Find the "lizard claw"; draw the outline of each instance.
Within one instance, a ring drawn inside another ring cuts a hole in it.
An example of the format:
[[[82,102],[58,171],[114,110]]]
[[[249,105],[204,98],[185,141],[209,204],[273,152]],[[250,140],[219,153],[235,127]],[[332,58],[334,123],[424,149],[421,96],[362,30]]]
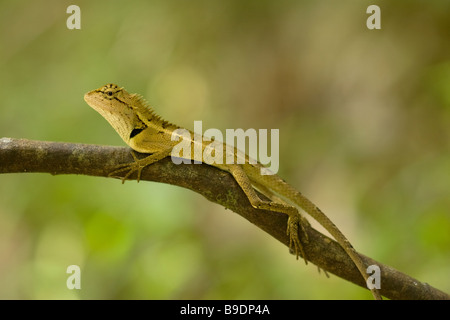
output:
[[[304,251],[302,242],[300,240],[298,232],[300,227],[306,241],[308,241],[308,236],[306,232],[305,225],[309,225],[306,219],[299,214],[289,216],[287,226],[287,234],[289,237],[289,245],[291,252],[295,253],[297,260],[300,254],[307,265],[306,255]]]
[[[137,158],[133,151],[131,153],[132,157],[133,155],[134,162],[117,165],[114,170],[107,175],[110,177],[117,177],[121,179],[122,180],[122,184],[124,184],[126,180],[128,180],[129,176],[135,172],[137,171],[137,183],[138,181],[139,183],[142,170],[145,166],[140,164],[140,159]],[[123,177],[117,176],[115,175],[122,172],[127,171],[128,169],[128,172]]]

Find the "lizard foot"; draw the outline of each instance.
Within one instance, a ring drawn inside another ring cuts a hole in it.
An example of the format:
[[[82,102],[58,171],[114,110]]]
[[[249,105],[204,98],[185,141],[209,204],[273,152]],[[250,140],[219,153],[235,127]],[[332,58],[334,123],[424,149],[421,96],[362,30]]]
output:
[[[113,171],[108,174],[109,177],[119,177],[115,175],[117,174],[125,171],[129,171],[122,177],[120,177],[123,185],[127,179],[135,172],[137,172],[137,183],[138,181],[139,183],[142,170],[146,165],[141,165],[141,160],[137,158],[133,150],[131,153],[134,159],[134,162],[129,163],[121,164],[115,167]]]
[[[306,254],[305,254],[302,243],[300,239],[298,231],[300,225],[301,232],[306,242],[308,241],[308,236],[305,227],[309,225],[309,222],[303,217],[299,214],[289,216],[287,226],[287,234],[290,240],[289,245],[291,252],[295,253],[297,260],[300,253],[303,258],[306,265],[307,263]]]

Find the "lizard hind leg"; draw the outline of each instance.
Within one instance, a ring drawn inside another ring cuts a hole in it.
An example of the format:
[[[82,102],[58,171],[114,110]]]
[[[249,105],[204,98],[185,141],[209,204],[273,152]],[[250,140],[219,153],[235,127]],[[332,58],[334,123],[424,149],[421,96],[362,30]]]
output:
[[[296,208],[275,197],[273,193],[264,186],[256,184],[256,188],[273,200],[266,201],[261,199],[256,192],[251,181],[243,169],[238,165],[232,165],[230,168],[230,172],[234,178],[246,195],[253,207],[257,209],[266,210],[274,212],[279,212],[288,215],[287,230],[287,234],[289,237],[289,245],[290,251],[295,253],[297,260],[300,254],[307,265],[307,258],[303,248],[303,245],[299,236],[299,227],[307,242],[308,239],[305,227],[309,225],[306,219],[302,217]],[[275,202],[274,199],[278,199]]]
[[[308,263],[306,254],[303,248],[303,244],[298,235],[299,231],[298,227],[300,226],[302,233],[308,242],[308,236],[304,225],[309,225],[306,219],[298,212],[294,215],[289,215],[288,219],[287,228],[286,232],[289,237],[290,244],[289,245],[290,250],[295,253],[297,260],[300,253],[304,260],[306,265]]]

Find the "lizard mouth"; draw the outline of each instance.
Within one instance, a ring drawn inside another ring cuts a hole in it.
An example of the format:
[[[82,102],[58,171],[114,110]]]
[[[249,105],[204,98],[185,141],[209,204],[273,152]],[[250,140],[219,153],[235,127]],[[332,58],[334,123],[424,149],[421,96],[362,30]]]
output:
[[[112,105],[109,103],[105,103],[107,99],[104,98],[101,93],[100,93],[96,90],[94,90],[89,92],[84,95],[84,99],[87,103],[90,106],[94,109],[99,112],[101,111],[105,111],[112,112]]]

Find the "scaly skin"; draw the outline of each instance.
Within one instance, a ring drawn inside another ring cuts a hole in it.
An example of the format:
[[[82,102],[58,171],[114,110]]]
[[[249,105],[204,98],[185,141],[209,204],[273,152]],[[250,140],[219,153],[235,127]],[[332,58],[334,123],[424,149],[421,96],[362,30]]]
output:
[[[181,128],[160,118],[139,95],[129,93],[124,89],[113,84],[109,84],[85,94],[85,101],[108,121],[121,137],[133,150],[143,153],[153,153],[144,159],[138,159],[133,155],[135,162],[118,166],[110,175],[114,175],[122,172],[127,171],[121,182],[127,180],[132,173],[137,172],[139,181],[141,169],[170,155],[173,147],[180,141],[173,141],[171,136],[176,135],[191,145],[191,155],[180,155],[189,160],[193,160],[194,152],[196,146],[201,148],[202,153],[210,142],[194,138],[194,133],[189,130],[187,135],[177,134],[176,130]],[[323,226],[338,242],[353,261],[366,281],[368,277],[365,266],[361,258],[347,239],[328,217],[313,203],[294,188],[276,175],[261,175],[261,171],[264,167],[260,163],[254,162],[250,163],[248,156],[237,150],[222,144],[223,159],[222,164],[201,160],[231,174],[247,196],[252,206],[258,209],[280,212],[288,215],[287,233],[290,239],[290,247],[298,259],[299,253],[307,261],[299,235],[300,230],[307,242],[305,228],[308,224],[307,220],[301,215],[295,205],[300,207]],[[231,152],[235,160],[240,157],[245,159],[245,164],[229,164],[225,161],[227,153]],[[262,200],[255,191],[254,187],[268,197],[269,201]],[[375,289],[370,289],[375,299],[381,299],[379,292]]]

